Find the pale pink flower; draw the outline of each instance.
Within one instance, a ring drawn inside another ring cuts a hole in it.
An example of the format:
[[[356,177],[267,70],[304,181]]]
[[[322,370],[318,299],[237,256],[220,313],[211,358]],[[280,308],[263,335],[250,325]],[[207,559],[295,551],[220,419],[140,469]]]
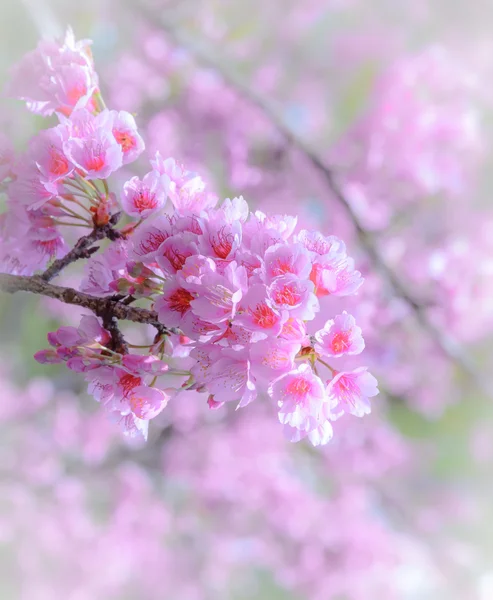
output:
[[[309,365],[304,363],[296,369],[284,374],[270,384],[268,391],[269,395],[279,406],[279,419],[282,424],[290,426],[305,432],[313,431],[318,426],[321,419],[323,405],[327,402],[327,398],[322,380],[314,373]]]
[[[252,341],[256,341],[265,338],[279,335],[282,330],[283,325],[288,318],[288,311],[280,311],[274,308],[273,304],[269,297],[267,287],[261,284],[254,284],[249,289],[242,299],[236,319],[236,323],[253,333]]]
[[[85,275],[81,283],[81,290],[87,293],[99,296],[104,296],[113,295],[115,292],[113,285],[115,281],[128,276],[127,268],[128,256],[128,246],[126,241],[118,240],[114,242],[102,253],[90,258],[85,267]]]
[[[168,326],[174,327],[181,326],[184,317],[191,312],[191,303],[195,297],[186,286],[186,282],[175,277],[170,279],[163,284],[163,293],[154,304],[160,321]]]
[[[355,355],[361,353],[365,346],[361,330],[356,324],[354,317],[345,311],[340,315],[336,316],[333,320],[329,320],[325,323],[324,327],[315,334],[316,342],[314,348],[321,356],[332,357],[338,357],[344,355]]]
[[[346,253],[346,248],[344,242],[335,236],[324,236],[321,232],[315,231],[301,230],[295,237],[296,241],[304,246],[304,247],[315,255],[323,256],[327,255],[336,256],[344,256]]]
[[[123,209],[128,215],[143,218],[160,211],[164,207],[166,200],[167,190],[163,187],[161,178],[155,171],[151,171],[141,179],[137,177],[133,177],[124,184],[121,199],[121,204]]]
[[[354,268],[354,262],[351,258],[338,256],[331,256],[330,254],[321,257],[314,262],[310,275],[310,279],[315,285],[315,294],[319,297],[323,297],[328,295],[339,296],[346,296],[355,294],[363,282],[362,274]]]
[[[307,279],[311,271],[311,261],[310,256],[306,249],[300,244],[277,244],[272,246],[265,252],[264,261],[264,276],[266,283],[270,283],[274,278],[288,274],[293,274],[302,279]]]
[[[70,161],[65,155],[63,148],[63,144],[65,140],[65,128],[60,124],[59,126],[42,131],[31,140],[28,156],[36,165],[40,173],[40,179],[43,183],[54,182],[61,180],[70,175],[74,168],[73,164]]]
[[[132,413],[139,419],[148,420],[155,418],[166,406],[170,398],[164,391],[144,385],[141,385],[134,387],[129,395],[129,402]]]
[[[205,192],[205,184],[201,178],[195,174],[187,170],[172,158],[163,159],[158,151],[155,158],[151,163],[152,167],[165,179],[166,185],[169,189],[169,196],[176,211],[179,214],[193,213],[198,214],[203,210],[214,207],[217,202],[217,198],[215,196]]]
[[[123,155],[121,147],[115,140],[111,133],[107,133],[99,128],[93,135],[87,138],[71,138],[64,143],[64,150],[65,154],[75,166],[81,170],[87,179],[104,179],[108,177],[122,166]]]
[[[145,148],[144,142],[138,131],[134,117],[129,113],[125,111],[110,111],[109,120],[112,133],[116,141],[121,147],[123,154],[123,165],[128,164],[138,158]]]
[[[238,402],[237,408],[244,407],[256,399],[257,393],[255,381],[250,372],[250,364],[245,352],[240,352],[227,348],[222,350],[220,357],[211,365],[207,372],[206,383],[207,390],[212,394],[216,402],[226,402],[233,401]]]
[[[156,258],[156,262],[164,272],[173,275],[180,271],[183,267],[187,259],[198,254],[197,235],[189,232],[183,232],[169,237],[163,242],[159,248],[159,252]]]
[[[243,295],[243,289],[246,289],[246,272],[243,267],[239,267],[233,262],[228,265],[222,274],[212,271],[201,276],[200,282],[192,283],[189,278],[189,288],[194,292],[195,298],[191,303],[191,308],[195,315],[208,322],[217,324],[232,320],[235,316],[238,305]]]
[[[265,339],[252,344],[250,350],[250,359],[252,372],[256,378],[269,382],[277,378],[284,373],[290,371],[294,368],[294,360],[301,347],[300,343],[279,339]]]
[[[130,238],[131,246],[131,256],[136,260],[147,262],[153,262],[158,254],[163,243],[167,239],[173,234],[173,226],[170,218],[165,214],[143,224],[134,232]]]
[[[285,425],[283,429],[283,433],[286,439],[292,442],[298,442],[303,439],[307,438],[314,447],[324,445],[330,442],[333,436],[333,428],[331,422],[328,420],[320,422],[312,431],[303,431],[289,425]]]
[[[303,320],[290,316],[283,325],[282,329],[279,335],[280,338],[290,341],[295,341],[301,344],[306,345],[310,345],[310,341],[306,331],[306,326]]]
[[[185,214],[189,213],[198,214],[206,209],[213,208],[217,203],[218,198],[215,195],[205,191],[205,185],[202,179],[197,176],[187,181],[173,192],[172,184],[170,188],[169,196],[177,213],[180,214]]]
[[[74,110],[86,106],[90,102],[98,84],[97,76],[95,72],[87,39],[76,43],[72,31],[68,29],[63,43],[43,40],[35,50],[27,53],[11,72],[11,78],[7,90],[8,94],[26,101],[28,109],[36,113],[46,116],[56,111],[68,115]]]
[[[371,412],[371,407],[369,399],[379,393],[377,380],[368,372],[367,367],[361,367],[351,371],[345,371],[336,373],[334,377],[329,382],[327,386],[327,393],[330,399],[331,405],[331,410],[335,413],[349,413],[361,417]]]
[[[42,208],[56,197],[59,191],[59,185],[55,182],[42,181],[40,171],[33,162],[26,156],[21,158],[14,171],[16,179],[8,186],[8,196],[13,202],[22,204],[29,210],[37,210]]]
[[[207,254],[222,260],[234,260],[237,248],[240,246],[242,237],[242,225],[240,220],[228,220],[223,211],[218,211],[215,215],[210,217],[205,223],[205,230],[201,242],[201,248],[204,254]]]
[[[314,293],[314,284],[310,281],[300,279],[295,275],[290,274],[275,278],[269,287],[269,295],[275,307],[279,310],[288,310],[290,317],[296,317],[303,320],[308,321],[313,319],[319,310],[319,302]]]

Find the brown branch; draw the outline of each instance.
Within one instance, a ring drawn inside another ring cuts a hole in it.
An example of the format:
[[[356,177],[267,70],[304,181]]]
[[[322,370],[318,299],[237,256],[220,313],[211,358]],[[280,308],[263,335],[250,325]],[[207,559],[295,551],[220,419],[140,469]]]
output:
[[[237,74],[240,70],[236,68],[228,68],[211,49],[197,42],[197,38],[189,36],[182,31],[177,21],[165,17],[148,14],[149,18],[157,19],[173,43],[187,50],[195,59],[200,64],[215,71],[240,97],[258,109],[268,120],[286,142],[297,150],[325,180],[328,188],[347,214],[354,227],[360,244],[369,257],[374,267],[393,290],[396,296],[403,300],[411,309],[420,325],[432,338],[444,354],[464,371],[485,394],[490,395],[491,391],[483,380],[474,363],[465,354],[458,343],[435,325],[427,313],[426,309],[409,291],[404,284],[387,263],[374,241],[345,195],[335,173],[285,121],[282,116],[283,112],[278,105],[258,93],[255,86],[247,84]]]
[[[95,227],[93,231],[89,234],[80,238],[72,249],[62,258],[54,261],[51,265],[40,277],[47,282],[59,275],[62,270],[72,263],[78,260],[88,258],[97,251],[100,247],[90,247],[96,242],[107,238],[113,241],[121,237],[121,233],[116,230],[112,227],[118,222],[121,213],[117,213],[111,217],[109,224],[99,227]]]
[[[179,333],[178,329],[165,327],[158,319],[157,313],[148,309],[133,307],[111,298],[103,298],[90,295],[71,288],[54,285],[45,281],[40,276],[24,276],[5,274],[0,274],[0,290],[9,293],[24,291],[43,296],[53,298],[65,303],[86,308],[102,318],[111,318],[152,325],[162,334]]]

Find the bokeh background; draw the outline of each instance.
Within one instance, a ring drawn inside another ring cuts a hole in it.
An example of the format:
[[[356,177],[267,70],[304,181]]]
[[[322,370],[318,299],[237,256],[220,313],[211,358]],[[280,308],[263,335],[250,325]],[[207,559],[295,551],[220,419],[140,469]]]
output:
[[[78,38],[90,37],[106,105],[135,113],[150,155],[157,149],[199,172],[222,198],[242,194],[256,209],[297,214],[301,223],[344,238],[367,281],[351,306],[368,342],[364,357],[379,380],[381,391],[370,418],[342,421],[333,442],[321,450],[284,442],[268,406],[261,403],[234,414],[213,412],[193,394],[165,410],[145,447],[130,446],[86,394],[81,378],[56,367],[41,367],[31,356],[45,345],[46,333],[78,319],[80,311],[26,295],[0,296],[0,598],[8,600],[245,600],[249,599],[358,600],[493,600],[493,392],[491,384],[493,317],[493,214],[491,206],[493,7],[490,1],[249,0],[2,0],[0,11],[0,82],[5,84],[9,67],[44,36],[61,36],[69,24]],[[414,309],[376,268],[346,212],[307,156],[305,145],[335,172],[369,240],[420,307]],[[0,125],[18,149],[47,121],[26,112],[19,102],[1,98]],[[290,142],[279,132],[279,122],[294,133]],[[64,275],[66,284],[78,276],[76,268]]]

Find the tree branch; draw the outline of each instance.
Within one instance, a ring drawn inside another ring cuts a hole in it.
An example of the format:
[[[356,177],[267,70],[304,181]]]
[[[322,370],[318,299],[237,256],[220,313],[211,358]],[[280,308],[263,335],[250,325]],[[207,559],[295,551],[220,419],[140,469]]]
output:
[[[60,272],[70,264],[78,260],[88,258],[98,250],[98,247],[91,247],[94,242],[107,238],[113,241],[121,237],[121,233],[112,227],[118,222],[121,213],[117,213],[111,217],[109,224],[99,227],[95,227],[93,231],[89,234],[80,238],[75,245],[73,249],[60,259],[54,261],[51,265],[41,276],[44,281],[48,282],[60,274]]]
[[[178,329],[165,327],[158,319],[157,313],[148,309],[133,307],[111,298],[103,298],[90,295],[68,287],[57,286],[45,281],[39,276],[24,276],[5,274],[0,274],[0,290],[9,293],[24,291],[56,299],[65,303],[86,308],[104,319],[114,318],[120,320],[125,320],[154,326],[161,334],[180,333]]]
[[[285,121],[282,116],[283,112],[277,104],[257,93],[255,86],[246,83],[237,75],[239,69],[228,68],[211,49],[197,42],[197,38],[189,36],[180,29],[179,23],[166,17],[148,14],[155,21],[159,18],[159,23],[173,42],[188,51],[198,63],[213,70],[245,101],[259,109],[287,143],[295,148],[324,179],[329,189],[337,201],[343,208],[354,227],[360,244],[369,257],[374,267],[393,290],[394,294],[405,302],[410,308],[418,322],[431,337],[444,354],[464,371],[485,394],[490,395],[491,391],[483,380],[474,363],[465,354],[457,342],[438,328],[431,320],[424,306],[411,294],[383,257],[372,236],[365,228],[362,222],[345,195],[335,173],[310,147]]]

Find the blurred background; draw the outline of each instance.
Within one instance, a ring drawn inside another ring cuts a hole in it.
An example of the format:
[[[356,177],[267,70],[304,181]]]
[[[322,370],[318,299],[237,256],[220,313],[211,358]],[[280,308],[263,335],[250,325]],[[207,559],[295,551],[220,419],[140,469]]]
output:
[[[205,402],[193,393],[166,408],[145,447],[129,446],[85,391],[82,379],[63,369],[38,365],[31,356],[46,344],[46,332],[78,321],[80,310],[24,295],[0,296],[0,598],[8,600],[276,600],[439,600],[493,600],[493,390],[490,384],[493,328],[493,229],[491,161],[493,53],[491,33],[493,6],[490,1],[294,0],[22,0],[2,0],[0,11],[0,81],[4,85],[10,67],[44,36],[61,36],[70,24],[77,39],[90,38],[106,105],[135,114],[150,156],[157,150],[199,172],[222,198],[242,194],[254,208],[297,215],[302,225],[344,238],[366,280],[361,292],[345,304],[363,329],[367,347],[363,358],[379,380],[381,392],[370,417],[339,422],[335,440],[322,450],[286,443],[268,407],[260,402],[239,413],[209,411]],[[18,150],[49,121],[29,114],[19,102],[1,98],[0,126]],[[313,160],[313,154],[336,173],[354,216],[348,213]],[[405,288],[397,291],[367,249],[370,243]],[[63,281],[77,276],[75,267]]]

